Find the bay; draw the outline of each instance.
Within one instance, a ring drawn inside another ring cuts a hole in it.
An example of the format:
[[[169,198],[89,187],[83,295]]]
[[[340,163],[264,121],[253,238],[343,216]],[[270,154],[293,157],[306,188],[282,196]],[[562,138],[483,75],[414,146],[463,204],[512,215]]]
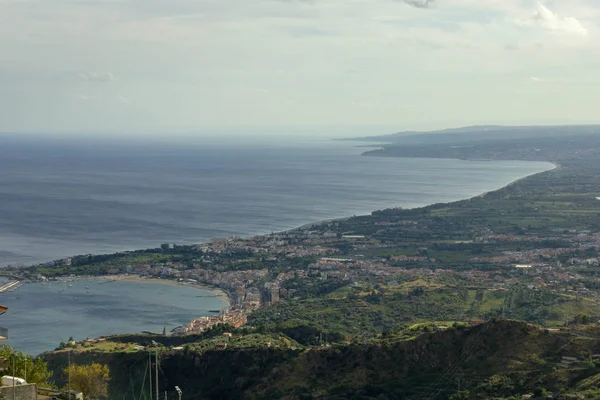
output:
[[[209,291],[183,286],[149,283],[125,282],[121,281],[109,282],[94,279],[69,282],[53,282],[49,284],[25,284],[14,292],[0,293],[0,304],[9,305],[9,311],[0,318],[1,325],[9,329],[9,339],[4,343],[29,354],[37,354],[57,348],[60,342],[67,342],[70,336],[77,340],[122,333],[140,333],[144,331],[160,333],[164,327],[168,331],[193,319],[206,315],[216,315],[209,311],[226,307],[227,303]]]

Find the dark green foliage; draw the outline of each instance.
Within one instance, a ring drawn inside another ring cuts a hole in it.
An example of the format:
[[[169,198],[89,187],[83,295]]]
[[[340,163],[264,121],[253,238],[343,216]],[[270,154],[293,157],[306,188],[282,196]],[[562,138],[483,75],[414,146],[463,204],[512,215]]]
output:
[[[194,350],[198,344],[192,344],[189,349],[172,352],[166,351],[161,355],[160,383],[167,389],[176,384],[186,388],[192,398],[212,399],[235,398],[262,399],[282,398],[397,399],[434,398],[475,399],[479,400],[521,398],[525,394],[534,394],[539,398],[549,393],[592,393],[599,371],[594,365],[568,369],[558,366],[561,356],[566,355],[582,359],[600,350],[599,340],[579,340],[570,334],[548,334],[538,327],[515,321],[497,320],[485,324],[467,328],[425,333],[408,340],[395,339],[375,340],[368,343],[314,347],[309,349],[289,347],[233,347],[235,336],[226,350]],[[143,353],[74,354],[74,362],[81,363],[95,361],[109,364],[114,377],[109,391],[114,394],[131,392],[131,377],[142,380],[147,354]],[[314,328],[295,326],[301,337],[320,333]],[[59,365],[66,355],[62,353],[48,356],[52,365]],[[277,340],[277,335],[262,335],[271,340]],[[247,333],[247,341],[257,333]],[[579,389],[579,384],[591,386]],[[460,381],[461,391],[456,390]]]
[[[591,322],[591,318],[588,314],[582,313],[578,313],[573,320],[573,323],[578,325],[583,324],[588,324]]]
[[[289,290],[290,289],[294,290],[294,296],[299,297],[322,297],[338,289],[348,285],[349,282],[336,279],[328,279],[324,280],[314,278],[310,279],[293,279],[286,281],[284,287]]]

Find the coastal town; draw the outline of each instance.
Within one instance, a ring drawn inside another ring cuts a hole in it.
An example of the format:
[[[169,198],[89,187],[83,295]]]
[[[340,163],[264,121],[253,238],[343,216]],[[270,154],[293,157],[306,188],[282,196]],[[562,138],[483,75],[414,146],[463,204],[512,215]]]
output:
[[[418,218],[402,220],[382,217],[374,225],[379,229],[375,235],[339,232],[352,220],[323,223],[285,232],[256,236],[249,238],[232,237],[192,246],[170,246],[163,251],[191,254],[188,262],[177,261],[131,264],[106,269],[108,276],[119,274],[129,276],[175,281],[183,285],[207,285],[223,291],[231,305],[215,315],[199,317],[173,330],[172,335],[198,334],[218,324],[226,324],[236,328],[246,324],[250,313],[258,309],[288,299],[302,299],[303,287],[324,282],[335,282],[337,286],[370,284],[392,287],[407,281],[424,280],[454,287],[467,286],[487,290],[508,290],[512,285],[525,284],[532,290],[546,290],[593,299],[599,297],[600,278],[581,271],[599,266],[600,233],[593,233],[588,230],[556,230],[552,236],[540,236],[536,234],[494,233],[490,228],[478,229],[473,232],[472,239],[446,240],[445,245],[469,250],[468,255],[460,260],[469,268],[458,268],[444,259],[444,252],[435,249],[437,244],[425,241],[381,240],[382,229],[397,228],[419,232],[423,223]],[[50,270],[72,265],[77,258],[50,262],[45,266]],[[474,250],[483,246],[507,248],[485,256]],[[44,275],[38,274],[35,279],[46,279]],[[548,247],[548,244],[561,244],[554,247]]]
[[[320,299],[325,310],[328,303],[345,299],[357,310],[368,300],[375,304],[388,296],[402,296],[414,303],[411,293],[435,293],[446,290],[471,301],[463,307],[472,310],[459,318],[479,319],[502,315],[514,315],[536,323],[565,324],[575,311],[593,312],[600,297],[600,279],[596,272],[600,262],[600,223],[597,219],[600,206],[600,189],[595,170],[582,157],[596,159],[600,154],[600,146],[591,148],[587,137],[539,150],[539,155],[549,157],[557,168],[516,182],[501,189],[465,200],[413,209],[391,208],[360,216],[314,223],[283,232],[247,237],[228,237],[194,245],[163,244],[158,248],[101,255],[79,255],[30,267],[14,267],[3,270],[24,280],[60,279],[65,276],[98,276],[108,278],[117,275],[167,280],[183,285],[202,285],[225,293],[230,306],[215,315],[202,315],[173,330],[174,335],[201,333],[219,324],[252,327],[258,314],[262,321],[277,321],[281,312],[280,304],[301,305],[306,308],[293,316],[299,321],[307,318],[315,299]],[[530,307],[532,299],[543,302],[544,314],[523,317],[514,309]],[[434,304],[425,316],[405,315],[406,320],[446,318],[440,315],[436,317]],[[461,148],[461,158],[472,158],[473,148]],[[432,156],[444,157],[443,148],[432,148]],[[500,300],[495,293],[508,293]]]

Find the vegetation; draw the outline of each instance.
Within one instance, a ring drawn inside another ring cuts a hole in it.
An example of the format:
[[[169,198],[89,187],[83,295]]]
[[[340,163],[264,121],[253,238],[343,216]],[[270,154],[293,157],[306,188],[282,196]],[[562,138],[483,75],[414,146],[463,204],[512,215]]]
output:
[[[49,387],[49,380],[52,374],[48,369],[47,364],[40,358],[27,355],[6,345],[0,345],[0,358],[6,360],[4,363],[6,369],[11,376],[24,377],[28,383],[34,383],[42,385],[45,387]]]
[[[521,398],[525,394],[531,394],[533,399],[550,393],[556,398],[592,396],[597,390],[600,373],[600,364],[595,357],[600,351],[600,338],[593,335],[600,326],[590,326],[587,334],[565,331],[555,332],[518,321],[494,319],[487,323],[470,326],[455,324],[439,330],[434,324],[418,324],[407,326],[402,333],[394,332],[358,343],[331,345],[303,346],[282,334],[235,331],[230,339],[223,335],[211,337],[177,350],[164,349],[161,354],[160,389],[171,393],[175,384],[205,399],[236,398],[261,399],[283,398],[382,399],[446,398],[495,399]],[[92,354],[75,352],[72,358],[78,362],[100,360],[109,365],[113,376],[108,395],[135,393],[138,398],[148,356],[146,352],[132,353],[97,352]],[[63,352],[46,355],[52,366],[64,360]],[[208,343],[229,343],[228,347],[212,346]]]
[[[64,369],[64,374],[68,376],[70,375],[70,384],[72,389],[83,393],[84,399],[100,399],[105,398],[108,394],[108,384],[110,377],[109,369],[107,365],[97,363],[93,363],[88,365],[80,365],[72,364],[68,367]],[[66,386],[63,390],[69,390]]]

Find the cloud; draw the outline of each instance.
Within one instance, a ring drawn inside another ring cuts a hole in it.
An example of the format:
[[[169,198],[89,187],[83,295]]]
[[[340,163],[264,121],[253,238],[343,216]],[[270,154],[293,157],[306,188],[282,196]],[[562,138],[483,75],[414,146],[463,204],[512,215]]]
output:
[[[78,74],[78,77],[83,80],[93,82],[107,82],[111,81],[115,79],[114,75],[110,72],[83,72]]]
[[[405,4],[407,4],[414,7],[421,8],[430,8],[436,0],[403,0]]]
[[[514,22],[521,26],[538,26],[546,30],[584,36],[588,34],[588,29],[581,24],[580,21],[573,17],[564,17],[557,14],[552,11],[542,3],[538,1],[535,6],[535,11],[533,15],[525,19],[518,19]]]
[[[80,100],[85,101],[90,99],[91,98],[87,95],[83,94],[79,94],[78,96],[77,94],[77,98]]]
[[[104,1],[92,0],[52,1],[28,0],[0,1],[0,108],[6,111],[0,122],[0,130],[79,129],[158,129],[162,127],[237,124],[247,126],[316,124],[416,124],[427,127],[442,121],[469,119],[465,110],[476,110],[478,121],[528,119],[575,114],[589,119],[598,117],[593,105],[594,87],[565,79],[596,80],[600,43],[565,31],[588,32],[589,39],[600,31],[600,0],[540,0],[481,0],[234,0]],[[71,105],[92,106],[94,113],[73,115]],[[566,95],[550,96],[542,88],[560,85]],[[400,108],[398,98],[413,101],[415,110]],[[51,103],[57,94],[70,94],[69,101]],[[522,89],[524,95],[512,99],[510,87]],[[486,93],[481,96],[479,87],[485,81]],[[572,98],[580,100],[580,107],[572,107]],[[430,93],[441,93],[432,100]],[[34,113],[36,118],[22,117]]]

